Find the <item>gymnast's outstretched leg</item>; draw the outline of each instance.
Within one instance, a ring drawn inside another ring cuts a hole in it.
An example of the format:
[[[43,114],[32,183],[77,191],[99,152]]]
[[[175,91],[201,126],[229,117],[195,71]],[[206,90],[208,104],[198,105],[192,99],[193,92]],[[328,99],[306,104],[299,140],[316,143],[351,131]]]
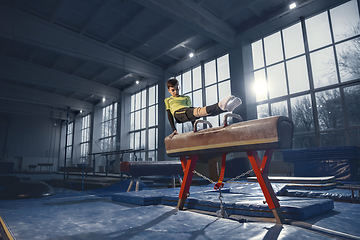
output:
[[[209,106],[203,107],[194,108],[192,114],[193,112],[193,116],[197,118],[209,116],[215,116],[222,113],[227,112],[231,112],[237,107],[242,104],[242,103],[241,99],[232,95],[231,95],[226,98],[215,104]]]

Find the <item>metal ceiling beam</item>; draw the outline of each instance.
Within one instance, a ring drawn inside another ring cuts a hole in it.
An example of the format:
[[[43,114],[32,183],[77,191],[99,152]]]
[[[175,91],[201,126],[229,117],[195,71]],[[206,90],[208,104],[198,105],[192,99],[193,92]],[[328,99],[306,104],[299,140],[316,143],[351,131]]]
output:
[[[58,14],[61,10],[64,5],[66,0],[60,0],[60,1],[52,14],[50,20],[50,22],[54,22],[54,21],[56,18]]]
[[[62,58],[61,54],[60,57],[59,55],[53,64],[52,64],[51,68],[54,69],[58,63],[59,63]]]
[[[226,13],[225,15],[221,16],[221,20],[225,21],[227,19],[231,17],[245,9],[248,8],[257,3],[262,1],[264,0],[241,0],[243,1],[239,1],[239,5],[235,8],[231,10],[232,11]]]
[[[86,62],[84,61],[82,62],[74,69],[73,70],[71,73],[71,75],[75,75],[84,65],[85,67]]]
[[[206,45],[201,48],[196,50],[194,53],[195,57],[201,57],[201,55],[205,54],[208,50],[219,45],[218,43],[214,42],[213,42]],[[174,70],[177,66],[181,65],[186,61],[191,61],[192,58],[188,57],[190,56],[185,56],[185,57],[181,59],[175,64],[166,69],[168,71],[175,71],[176,73],[176,70]]]
[[[46,68],[38,65],[15,59],[2,55],[4,56],[0,56],[0,78],[15,81],[41,85],[56,88],[75,91],[80,93],[93,94],[102,98],[103,96],[117,100],[120,96],[120,90],[115,88],[106,86],[106,85],[91,81],[62,72]]]
[[[50,93],[39,90],[33,89],[27,87],[16,85],[7,84],[1,81],[0,86],[0,99],[2,99],[25,103],[47,107],[53,107],[65,109],[68,105],[72,110],[84,110],[89,112],[93,110],[93,105],[89,103],[55,94]]]
[[[5,53],[7,46],[8,43],[2,39],[0,39],[0,55],[3,55]]]
[[[109,70],[109,67],[104,67],[106,68],[103,68],[100,70],[93,76],[92,77],[90,80],[93,81],[98,77],[103,74],[108,70]]]
[[[123,25],[117,30],[116,34],[111,37],[106,42],[106,44],[110,45],[112,41],[116,39],[119,35],[123,33],[123,30],[127,27],[131,26],[132,23],[135,22],[138,17],[145,12],[145,9],[142,9],[136,13],[127,23]]]
[[[254,13],[258,16],[257,19],[251,19],[248,21],[242,24],[241,29],[240,27],[239,32],[243,34],[245,32],[249,30],[253,30],[255,27],[258,28],[270,23],[281,18],[284,20],[284,16],[290,15],[288,14],[291,13],[293,14],[290,16],[296,16],[296,15],[302,7],[304,7],[314,2],[316,0],[300,0],[298,1],[297,2],[297,7],[294,9],[289,9],[289,5],[284,3],[284,4],[276,6],[275,8],[271,9],[264,13],[259,14],[256,10],[256,9],[251,8],[251,6],[249,7],[253,13]]]
[[[170,18],[177,22],[182,23],[199,33],[204,35],[226,46],[231,48],[235,46],[235,39],[236,33],[225,23],[216,17],[211,13],[198,4],[191,0],[181,0],[183,1],[175,0],[132,0],[152,10]]]
[[[87,30],[91,23],[93,23],[93,22],[101,11],[101,9],[102,11],[107,4],[108,2],[108,0],[101,2],[99,7],[93,12],[85,24],[80,31],[80,34],[85,34],[83,33]]]
[[[167,29],[174,25],[174,22],[170,21],[166,23],[156,31],[152,32],[152,34],[144,39],[143,40],[142,42],[130,50],[129,53],[133,53],[138,49],[157,36],[163,32]]]
[[[32,62],[36,54],[36,49],[32,48],[31,52],[27,60],[28,62]]]
[[[108,84],[108,86],[112,86],[116,84],[117,83],[122,81],[128,77],[131,77],[133,75],[130,73],[128,74],[127,74],[124,76],[119,78],[119,79],[112,82]]]
[[[198,36],[197,34],[191,36],[185,40],[181,41],[178,41],[175,46],[171,47],[168,49],[157,55],[148,61],[152,62],[165,55],[170,52],[179,47],[183,47],[181,46],[184,45],[189,42],[190,42]]]
[[[202,5],[209,1],[210,0],[201,0],[197,3],[200,5]]]
[[[162,79],[162,74],[163,68],[115,48],[86,37],[47,21],[30,15],[24,12],[19,11],[6,5],[0,4],[0,36],[9,39],[18,41],[50,50],[59,53],[88,61],[96,62],[140,75],[149,78]]]
[[[66,110],[62,110],[45,107],[38,106],[26,103],[10,101],[11,100],[5,100],[0,98],[0,112],[13,114],[30,115],[55,119],[66,120],[67,118],[67,114]],[[70,119],[74,119],[74,114],[70,112],[69,117]]]
[[[92,95],[88,97],[84,99],[82,100],[85,101],[86,101],[94,97],[94,95]]]

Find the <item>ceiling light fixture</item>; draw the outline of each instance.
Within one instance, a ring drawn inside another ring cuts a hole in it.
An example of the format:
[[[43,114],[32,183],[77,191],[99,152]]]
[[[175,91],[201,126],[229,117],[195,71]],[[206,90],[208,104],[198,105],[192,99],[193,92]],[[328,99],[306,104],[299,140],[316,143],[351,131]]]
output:
[[[80,110],[80,114],[81,113],[84,111]]]
[[[139,80],[136,80],[136,84],[139,84],[140,83]]]
[[[289,8],[292,9],[296,8],[296,3],[293,3],[289,5]]]
[[[102,99],[102,100],[104,103],[106,99],[105,98],[104,96]]]
[[[194,53],[190,53],[189,56],[191,59],[194,55]]]

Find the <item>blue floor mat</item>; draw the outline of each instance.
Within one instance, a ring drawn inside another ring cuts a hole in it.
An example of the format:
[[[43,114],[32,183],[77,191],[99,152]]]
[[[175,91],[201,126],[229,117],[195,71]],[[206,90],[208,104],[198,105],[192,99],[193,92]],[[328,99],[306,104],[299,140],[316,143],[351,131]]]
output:
[[[264,202],[264,196],[258,183],[251,183],[242,182],[226,184],[226,188],[222,193],[222,202],[228,214],[233,214],[260,217],[273,217],[273,213]],[[330,211],[334,208],[333,200],[325,199],[302,199],[291,197],[279,197],[281,208],[285,218],[301,220]],[[179,188],[170,189],[148,190],[136,192],[120,193],[115,194],[111,197],[113,201],[125,202],[140,205],[145,205],[160,204],[172,206],[177,206],[178,200]],[[185,202],[185,207],[187,208],[215,212],[220,209],[219,193],[213,189],[213,184],[203,186],[192,186],[190,189],[190,195]],[[286,184],[274,184],[273,182],[272,186],[274,190],[275,194],[279,195],[283,194],[286,188]]]
[[[121,192],[126,192],[131,181],[130,179],[122,181],[106,187],[96,189],[88,190],[84,191],[84,193],[91,194],[103,197],[107,197],[113,195],[114,193]],[[145,185],[142,181],[140,181],[139,186],[139,190],[151,189],[149,187]],[[131,191],[135,191],[136,183],[136,181],[135,180],[132,186]]]
[[[106,198],[66,189],[56,188],[57,195],[45,198],[14,200],[0,200],[0,220],[13,239],[22,240],[32,239],[43,240],[53,240],[57,239],[66,240],[84,239],[88,240],[103,239],[166,239],[179,240],[202,239],[293,239],[297,240],[308,239],[329,239],[329,236],[314,231],[286,224],[282,225],[266,222],[239,221],[232,219],[224,219],[188,211],[177,211],[175,207],[161,205],[139,206],[122,205]],[[341,203],[335,202],[335,209],[327,213],[303,220],[310,225],[354,235],[360,237],[360,229],[358,228],[360,204]],[[227,189],[223,190],[225,204],[230,200],[232,195],[237,198],[236,203],[257,202],[262,200],[261,192],[256,185],[250,184],[246,187],[239,185],[227,185]],[[191,194],[190,198],[198,195],[206,197],[199,200],[215,200],[217,194],[210,185],[204,187],[191,187]],[[177,197],[179,189],[145,190],[137,192],[122,193],[135,196],[143,193],[173,196]],[[292,202],[295,207],[307,201],[318,199],[292,198],[279,196],[281,205],[286,206]],[[242,195],[246,197],[237,200],[238,195]]]

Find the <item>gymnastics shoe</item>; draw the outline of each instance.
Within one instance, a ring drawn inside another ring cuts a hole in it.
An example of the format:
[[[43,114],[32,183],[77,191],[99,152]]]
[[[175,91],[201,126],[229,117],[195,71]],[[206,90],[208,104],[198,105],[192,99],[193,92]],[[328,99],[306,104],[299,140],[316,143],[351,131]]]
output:
[[[219,107],[222,111],[227,111],[226,107],[227,103],[230,99],[234,98],[236,96],[231,95],[226,98],[222,100],[218,103]]]
[[[240,98],[233,96],[230,97],[232,98],[229,98],[225,105],[225,110],[229,112],[231,112],[237,107],[242,104],[242,100]]]

